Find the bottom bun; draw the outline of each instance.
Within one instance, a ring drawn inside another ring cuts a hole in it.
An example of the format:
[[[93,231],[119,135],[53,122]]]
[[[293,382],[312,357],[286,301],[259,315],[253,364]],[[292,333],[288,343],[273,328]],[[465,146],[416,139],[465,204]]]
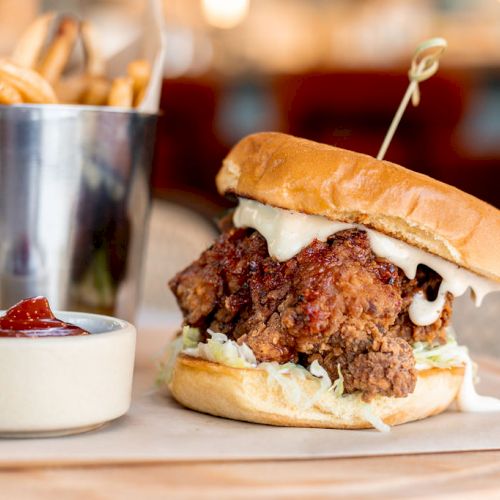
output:
[[[252,368],[248,369],[234,368],[182,354],[178,356],[169,387],[174,398],[183,405],[191,409],[217,416],[257,423],[281,426],[351,429],[373,428],[373,424],[365,417],[359,394],[345,395],[339,398],[330,392],[323,393],[309,407],[294,403],[280,384],[270,379],[266,370]],[[461,366],[447,369],[434,368],[418,372],[417,384],[413,393],[403,398],[377,397],[370,402],[371,412],[391,426],[421,419],[443,412],[454,400],[462,382],[464,370]],[[313,401],[320,385],[317,379],[309,378],[295,378],[294,383],[299,384],[302,400]]]

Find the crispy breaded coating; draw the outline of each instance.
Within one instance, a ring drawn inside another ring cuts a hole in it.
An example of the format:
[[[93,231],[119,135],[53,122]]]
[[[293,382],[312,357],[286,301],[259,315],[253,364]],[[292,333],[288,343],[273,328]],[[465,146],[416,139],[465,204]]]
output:
[[[179,303],[186,323],[198,327],[204,332],[210,328],[249,345],[259,361],[298,362],[307,365],[316,360],[326,369],[333,381],[338,377],[338,364],[343,373],[346,393],[361,391],[366,401],[377,395],[403,397],[414,391],[416,380],[415,363],[410,343],[419,340],[445,342],[443,328],[448,324],[451,313],[451,294],[439,321],[430,326],[418,327],[411,322],[407,311],[414,294],[421,289],[431,299],[437,292],[441,277],[421,265],[415,279],[409,281],[398,267],[372,253],[365,231],[355,229],[338,232],[325,242],[314,241],[290,260],[280,263],[269,256],[265,239],[255,230],[228,228],[200,258],[170,281],[170,286]]]

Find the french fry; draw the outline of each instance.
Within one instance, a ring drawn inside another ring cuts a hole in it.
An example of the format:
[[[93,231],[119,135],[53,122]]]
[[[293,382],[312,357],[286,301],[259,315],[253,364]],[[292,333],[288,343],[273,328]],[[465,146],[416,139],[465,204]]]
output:
[[[136,60],[129,63],[127,67],[127,74],[132,78],[134,87],[134,93],[137,94],[148,85],[151,74],[151,66],[148,61],[144,59]]]
[[[128,77],[120,77],[115,79],[114,78],[108,98],[108,106],[131,108],[133,105],[133,82],[132,78]]]
[[[71,18],[64,18],[59,25],[58,31],[55,37],[38,67],[38,72],[51,84],[57,83],[69,59],[78,35],[78,25],[77,21]]]
[[[107,104],[110,91],[111,85],[109,81],[103,77],[90,77],[87,82],[87,86],[80,100],[81,104],[98,106]]]
[[[24,102],[33,103],[41,103],[48,104],[57,103],[57,98],[51,85],[45,79],[32,69],[19,66],[5,59],[0,59],[0,78],[13,87],[21,94]]]
[[[89,78],[83,74],[78,74],[61,78],[54,86],[55,92],[60,103],[67,103],[74,104],[79,103],[81,98],[87,87]]]
[[[101,76],[105,74],[105,61],[102,54],[99,41],[95,31],[90,23],[83,20],[80,25],[80,31],[85,52],[86,58],[86,68],[85,70],[88,75],[95,76]]]
[[[34,68],[36,65],[48,34],[50,26],[55,17],[55,13],[48,13],[39,17],[25,30],[12,53],[11,60],[18,65],[29,68]]]
[[[51,42],[47,44],[46,40],[56,16],[53,12],[39,17],[30,25],[21,38],[12,54],[12,59],[0,59],[0,104],[10,104],[23,102],[45,104],[58,102],[99,106],[104,105],[127,108],[138,106],[144,99],[151,76],[151,65],[146,59],[132,60],[127,67],[127,75],[114,79],[111,83],[105,76],[106,64],[95,32],[91,24],[85,21],[80,22],[72,17],[63,17]],[[72,71],[70,75],[63,74],[79,36],[81,38],[85,55],[85,69],[77,74]]]
[[[130,62],[127,67],[127,73],[132,78],[134,87],[134,106],[136,107],[140,105],[145,95],[151,75],[151,65],[146,59],[141,59]]]
[[[22,99],[21,95],[13,86],[6,82],[0,79],[0,104],[17,104],[22,103]]]

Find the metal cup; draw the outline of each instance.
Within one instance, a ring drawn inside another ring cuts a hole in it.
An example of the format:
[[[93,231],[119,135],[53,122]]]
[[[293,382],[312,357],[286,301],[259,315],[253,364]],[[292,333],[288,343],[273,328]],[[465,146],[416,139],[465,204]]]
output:
[[[141,262],[150,203],[150,176],[157,115],[105,108],[84,106],[21,105],[17,106],[0,106],[0,308],[6,308],[23,298],[39,295],[47,296],[53,308],[111,314],[132,320],[138,302]]]

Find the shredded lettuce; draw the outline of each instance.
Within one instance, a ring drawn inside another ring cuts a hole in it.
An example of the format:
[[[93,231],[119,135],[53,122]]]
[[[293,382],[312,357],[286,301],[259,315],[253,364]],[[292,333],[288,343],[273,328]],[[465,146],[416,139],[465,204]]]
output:
[[[205,359],[232,367],[239,368],[246,368],[255,367],[257,363],[254,353],[246,344],[239,344],[233,340],[229,340],[227,336],[221,333],[214,332],[208,331],[211,337],[206,343],[198,343],[194,346],[186,346],[182,352],[189,355]]]
[[[174,340],[168,348],[165,362],[161,364],[157,382],[162,384],[170,381],[175,363],[175,359],[180,352],[235,368],[256,368],[266,371],[270,381],[279,385],[290,401],[298,407],[306,409],[312,407],[325,393],[331,393],[334,398],[341,398],[344,394],[344,377],[339,363],[337,367],[338,378],[332,383],[327,371],[316,360],[307,368],[294,363],[280,364],[276,362],[266,362],[258,363],[252,349],[247,345],[231,340],[224,334],[207,330],[210,337],[206,342],[200,342],[200,331],[196,328],[185,326],[181,335]],[[466,347],[458,345],[451,328],[448,333],[447,343],[443,345],[418,342],[412,345],[417,371],[434,367],[445,368],[464,365],[470,358]],[[371,405],[362,401],[358,396],[358,400],[354,401],[362,417],[381,432],[388,432],[390,428],[375,412]],[[298,382],[308,379],[318,382],[317,388],[313,394],[307,394]]]
[[[205,359],[232,367],[239,368],[257,368],[266,371],[270,380],[279,385],[286,394],[290,401],[299,406],[305,408],[311,407],[322,395],[331,390],[332,385],[328,372],[315,360],[308,369],[293,363],[279,364],[275,362],[266,362],[258,363],[252,349],[246,344],[240,344],[230,339],[224,334],[208,330],[210,337],[205,343],[199,343],[195,346],[183,347],[182,352],[188,355]],[[319,382],[318,388],[312,397],[306,395],[297,381],[306,379],[306,377]],[[341,384],[335,384],[334,395],[340,397],[343,392],[343,378]]]
[[[161,387],[167,384],[171,381],[175,364],[176,359],[178,355],[183,349],[183,336],[181,335],[175,338],[168,346],[159,364],[158,368],[158,373],[156,378],[155,383],[157,387]]]
[[[314,360],[312,364],[311,364],[309,368],[309,372],[315,377],[319,378],[321,382],[320,381],[323,392],[329,391],[332,386],[331,380],[326,370],[321,366],[317,360]]]
[[[180,335],[173,339],[168,346],[159,364],[159,368],[155,384],[158,386],[162,386],[169,383],[172,377],[176,358],[183,349],[195,347],[198,345],[200,336],[199,329],[188,326],[184,326]]]
[[[464,365],[470,359],[467,347],[459,345],[451,331],[449,332],[446,344],[432,344],[424,342],[418,342],[413,345],[413,353],[415,358],[417,371],[435,367],[440,368],[447,368]]]
[[[387,424],[377,415],[375,413],[372,406],[367,403],[361,403],[361,412],[363,417],[367,421],[376,429],[381,432],[390,432],[391,427]]]
[[[325,394],[331,390],[332,386],[331,380],[325,369],[315,360],[308,369],[294,363],[279,364],[275,362],[265,362],[257,364],[257,368],[266,371],[270,381],[278,384],[286,395],[287,399],[297,406],[303,409],[309,409]],[[302,388],[299,382],[308,379],[319,382],[318,387],[312,395],[308,395]]]
[[[344,392],[344,379],[343,375],[341,371],[340,364],[337,364],[337,367],[338,377],[334,382],[330,389],[338,398],[342,396]]]
[[[198,328],[194,328],[189,326],[184,326],[182,332],[182,338],[183,342],[182,346],[185,350],[185,348],[195,348],[198,344],[200,340],[200,332]]]
[[[263,362],[258,365],[258,368],[266,371],[268,375],[269,380],[278,384],[291,402],[297,406],[307,406],[307,401],[303,399],[304,394],[297,380],[304,380],[306,371],[302,366],[291,363],[279,364],[276,362]]]
[[[329,392],[333,392],[334,397],[339,398],[342,396],[343,390],[343,385],[342,388],[342,393],[335,389],[338,386],[332,384],[331,380],[326,370],[321,366],[316,359],[309,367],[309,372],[315,377],[320,379],[320,386],[313,396],[309,401],[308,408],[312,407],[322,396]],[[334,382],[337,383],[338,379]]]

